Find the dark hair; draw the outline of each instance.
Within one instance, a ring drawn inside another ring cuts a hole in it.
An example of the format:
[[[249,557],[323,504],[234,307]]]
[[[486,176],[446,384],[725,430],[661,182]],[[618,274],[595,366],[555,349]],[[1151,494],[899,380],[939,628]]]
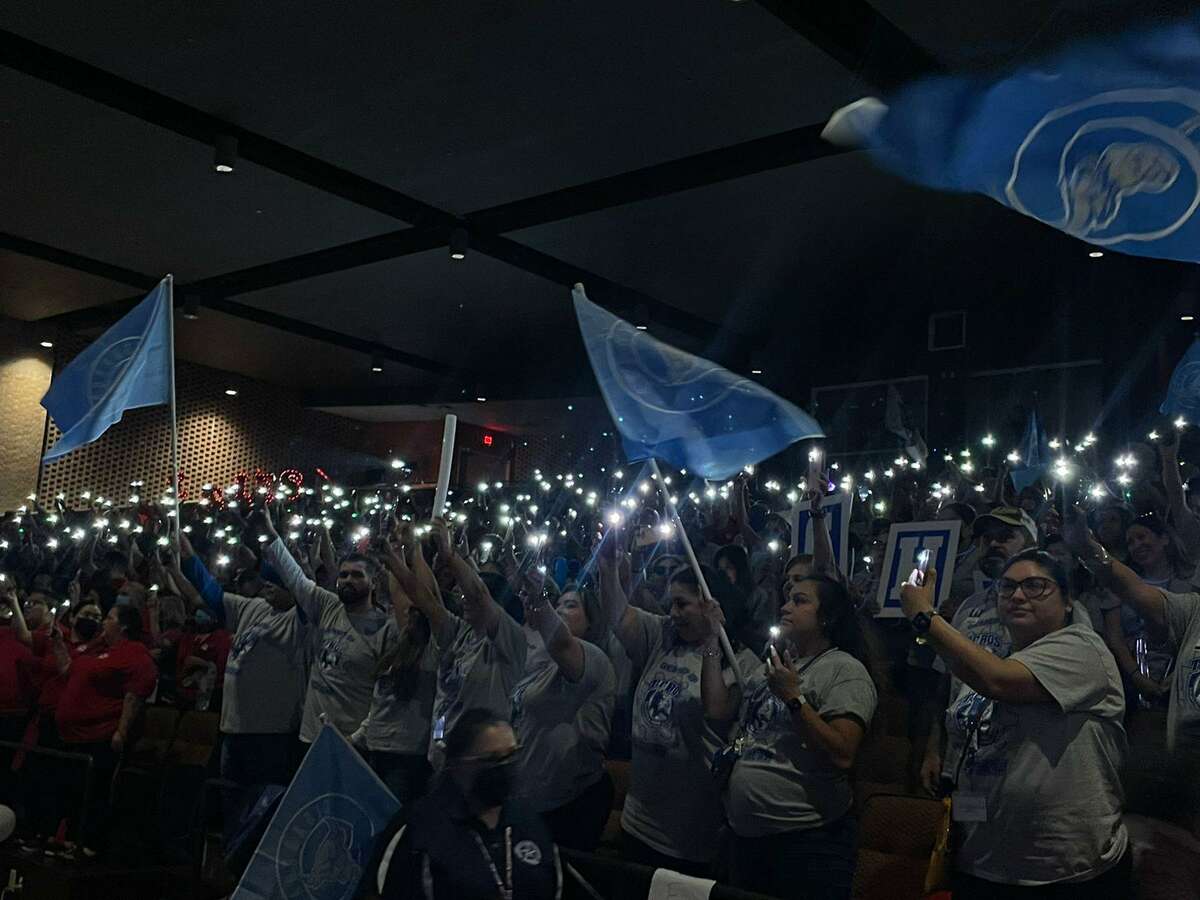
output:
[[[488,728],[509,725],[507,720],[486,709],[477,707],[466,710],[461,716],[447,737],[444,749],[447,763],[458,760],[469,754],[479,735]]]
[[[131,606],[118,606],[117,611],[117,621],[124,631],[127,638],[138,641],[142,635],[142,615],[140,610]]]
[[[823,632],[833,645],[852,656],[870,670],[870,656],[862,626],[853,602],[846,588],[841,582],[824,575],[810,575],[800,583],[811,583],[816,586],[818,601],[818,620]]]
[[[720,605],[725,616],[727,632],[731,638],[737,638],[742,632],[749,618],[747,598],[735,587],[729,584],[724,578],[707,566],[701,564],[700,569],[714,600]],[[668,586],[678,583],[687,586],[702,598],[702,593],[696,573],[691,567],[687,566],[676,571],[669,579]]]
[[[363,554],[357,552],[353,552],[342,558],[341,564],[351,563],[352,564],[363,564],[368,577],[373,577],[376,572],[376,564],[371,558]]]
[[[381,658],[376,669],[376,679],[392,672],[392,689],[395,697],[403,701],[412,700],[420,686],[420,663],[431,638],[431,627],[427,617],[413,604],[409,610],[408,624],[400,634],[397,642]]]
[[[1126,537],[1129,530],[1136,526],[1144,527],[1159,537],[1166,537],[1167,541],[1164,551],[1173,573],[1179,568],[1181,554],[1174,535],[1164,519],[1154,512],[1148,512],[1138,516],[1126,525],[1124,530]]]
[[[1034,548],[1029,548],[1009,558],[1002,569],[999,577],[1003,577],[1011,567],[1020,562],[1029,562],[1035,564],[1049,575],[1051,579],[1057,583],[1064,596],[1064,601],[1069,601],[1073,595],[1073,587],[1072,580],[1068,571],[1060,562],[1047,552]]]
[[[805,553],[807,554],[798,554],[790,557],[784,565],[783,571],[785,576],[789,569],[798,564],[803,564],[811,566],[814,564],[814,555]]]
[[[744,547],[734,544],[729,544],[718,549],[713,558],[713,566],[717,568],[722,560],[727,560],[735,570],[735,586],[748,597],[753,591],[754,585],[749,563],[749,557]]]

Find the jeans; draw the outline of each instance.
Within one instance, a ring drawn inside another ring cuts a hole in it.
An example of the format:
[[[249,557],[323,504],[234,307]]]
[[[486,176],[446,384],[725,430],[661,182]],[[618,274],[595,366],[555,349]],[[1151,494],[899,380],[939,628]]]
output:
[[[857,822],[850,814],[819,828],[797,830],[754,838],[734,837],[732,855],[732,886],[788,900],[849,900],[855,868]]]
[[[579,796],[560,807],[543,813],[542,817],[556,844],[572,849],[593,853],[598,845],[611,812],[615,789],[610,775],[605,770],[601,778],[582,792]]]
[[[417,754],[402,754],[379,751],[368,751],[368,762],[374,771],[403,806],[407,806],[425,795],[432,772],[432,768],[425,756]]]
[[[1101,900],[1105,898],[1129,898],[1134,896],[1132,885],[1132,847],[1128,847],[1118,863],[1100,876],[1085,882],[1028,886],[996,883],[957,872],[953,877],[953,900],[1034,900]]]

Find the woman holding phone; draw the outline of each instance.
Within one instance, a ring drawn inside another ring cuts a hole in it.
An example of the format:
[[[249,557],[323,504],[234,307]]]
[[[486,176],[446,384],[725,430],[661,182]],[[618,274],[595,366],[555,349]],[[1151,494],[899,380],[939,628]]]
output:
[[[842,900],[849,897],[854,874],[856,824],[851,814],[852,794],[848,774],[877,707],[877,691],[866,665],[865,647],[855,610],[845,587],[827,576],[813,575],[785,583],[785,597],[764,665],[758,662],[746,672],[747,709],[731,735],[734,756],[724,798],[729,823],[734,836],[732,883],[742,889],[798,900]],[[701,690],[705,714],[710,721],[728,726],[737,712],[734,696],[719,673],[719,648],[715,634],[705,641]]]
[[[952,803],[956,843],[954,897],[960,900],[1045,896],[1050,885],[1056,898],[1131,897],[1131,850],[1122,820],[1122,791],[1119,774],[1127,746],[1123,727],[1124,701],[1119,672],[1108,648],[1088,623],[1071,624],[1075,597],[1065,569],[1051,556],[1038,550],[1026,550],[1007,560],[996,584],[999,618],[1011,636],[1013,651],[1007,659],[995,656],[955,630],[934,609],[938,573],[929,569],[922,587],[910,583],[900,588],[904,612],[963,684],[946,713],[948,750],[942,775],[955,785]]]

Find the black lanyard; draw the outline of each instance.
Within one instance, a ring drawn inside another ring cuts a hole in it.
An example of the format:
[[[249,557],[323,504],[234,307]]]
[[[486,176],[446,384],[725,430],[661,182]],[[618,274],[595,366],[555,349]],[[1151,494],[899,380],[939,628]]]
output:
[[[505,829],[505,850],[506,868],[505,879],[501,880],[499,872],[483,840],[475,829],[471,832],[494,879],[501,900],[513,900],[512,830],[509,825]]]

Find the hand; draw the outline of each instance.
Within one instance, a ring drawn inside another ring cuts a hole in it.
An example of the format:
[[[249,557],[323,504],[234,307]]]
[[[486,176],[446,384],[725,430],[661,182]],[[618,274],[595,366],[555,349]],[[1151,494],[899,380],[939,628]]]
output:
[[[935,750],[925,754],[919,773],[920,785],[929,795],[936,797],[940,791],[940,783],[942,767],[942,760],[940,754]]]
[[[447,557],[451,551],[451,541],[448,527],[444,519],[439,517],[432,520],[432,528],[430,533],[431,541],[438,555],[443,557]]]
[[[180,554],[180,559],[184,560],[191,559],[194,555],[194,550],[186,534],[181,531],[179,536],[180,542],[179,546]],[[179,563],[177,560],[174,567],[179,568]]]
[[[724,627],[726,619],[722,607],[715,599],[709,598],[702,601],[702,607],[709,629],[709,633],[712,638],[718,640],[721,629]]]
[[[789,650],[785,649],[782,660],[773,644],[769,651],[767,666],[767,681],[769,689],[779,699],[784,702],[800,697],[802,693],[800,677],[794,670],[794,661]]]
[[[64,642],[64,639],[62,630],[57,623],[53,623],[49,629],[49,634],[52,645],[57,648],[62,646]]]
[[[938,572],[931,567],[926,573],[924,584],[920,587],[907,583],[901,586],[900,591],[902,608],[906,618],[911,619],[920,613],[931,613],[936,607]]]
[[[112,735],[110,743],[113,752],[119,755],[122,754],[125,746],[125,735],[119,730]]]
[[[1140,672],[1135,672],[1132,676],[1132,680],[1136,689],[1143,697],[1150,698],[1166,695],[1169,691],[1169,685],[1165,685],[1156,681]]]
[[[70,601],[70,609],[75,610],[79,605],[81,594],[81,587],[78,574],[70,582],[68,586],[68,593]]]
[[[1044,535],[1051,535],[1060,534],[1063,526],[1063,520],[1056,507],[1050,505],[1041,517],[1040,528]]]
[[[265,504],[254,514],[267,537],[269,542],[273,542],[279,537],[273,523],[270,510],[268,505]]]

